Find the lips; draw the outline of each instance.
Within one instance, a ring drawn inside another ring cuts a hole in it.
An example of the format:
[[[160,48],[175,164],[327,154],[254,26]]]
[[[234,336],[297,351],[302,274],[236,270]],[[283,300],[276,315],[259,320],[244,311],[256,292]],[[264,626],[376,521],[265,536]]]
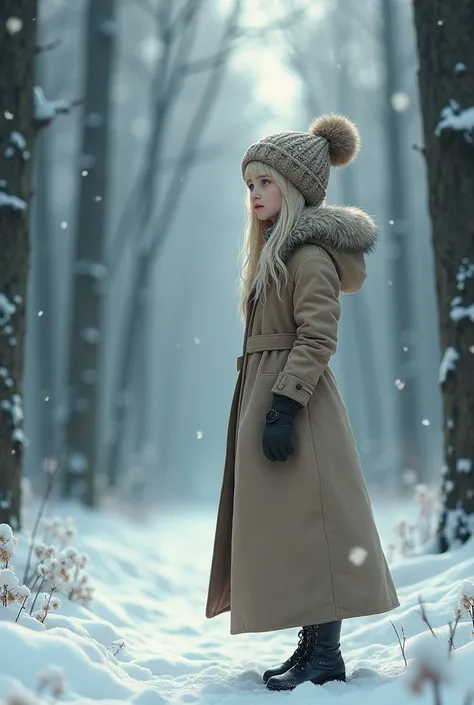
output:
[[[258,204],[254,204],[254,210],[256,210],[262,208],[263,208],[263,206]]]

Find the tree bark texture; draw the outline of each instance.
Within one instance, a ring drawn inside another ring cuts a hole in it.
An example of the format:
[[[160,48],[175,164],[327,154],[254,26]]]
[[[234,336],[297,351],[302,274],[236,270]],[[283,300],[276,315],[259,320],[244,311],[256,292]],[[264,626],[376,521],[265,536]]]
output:
[[[20,486],[22,453],[24,445],[22,400],[23,350],[25,331],[25,306],[29,260],[28,208],[30,200],[30,169],[34,138],[33,89],[36,46],[36,0],[3,0],[0,6],[0,523],[7,523],[15,529],[20,528]]]
[[[102,298],[105,279],[104,252],[107,200],[108,142],[110,103],[110,88],[112,79],[116,29],[115,22],[116,0],[90,0],[87,13],[86,42],[86,83],[82,130],[82,147],[79,159],[80,182],[73,278],[70,362],[70,392],[63,488],[66,496],[75,496],[89,506],[94,506],[96,499],[95,484],[99,437],[99,355],[102,330]]]
[[[414,0],[414,12],[419,54],[419,82],[424,129],[430,212],[431,217],[442,359],[440,373],[444,411],[444,437],[445,459],[442,483],[442,509],[438,531],[440,551],[464,543],[474,532],[474,209],[474,66],[472,53],[474,30],[474,4],[469,0],[447,3],[442,0]]]

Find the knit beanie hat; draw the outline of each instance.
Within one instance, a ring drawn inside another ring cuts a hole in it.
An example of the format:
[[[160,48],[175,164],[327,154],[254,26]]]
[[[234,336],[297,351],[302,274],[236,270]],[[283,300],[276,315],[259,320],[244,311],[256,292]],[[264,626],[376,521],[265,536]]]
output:
[[[314,119],[307,132],[295,131],[285,131],[272,134],[253,144],[249,147],[242,161],[242,175],[245,179],[245,168],[250,161],[260,161],[272,167],[288,179],[304,195],[307,205],[319,206],[325,198],[329,179],[330,166],[343,166],[349,164],[359,152],[360,139],[358,129],[347,117],[330,114]]]

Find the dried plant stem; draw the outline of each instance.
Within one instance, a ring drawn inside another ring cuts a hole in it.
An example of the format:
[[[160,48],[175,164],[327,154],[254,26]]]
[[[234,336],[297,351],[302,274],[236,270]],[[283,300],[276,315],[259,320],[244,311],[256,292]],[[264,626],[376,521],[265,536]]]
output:
[[[35,597],[29,614],[32,615],[32,612],[34,608],[39,595],[42,589],[44,583],[46,579],[46,577],[44,577],[43,576],[42,581],[38,590]]]
[[[430,630],[434,638],[437,638],[435,633],[434,632],[428,619],[422,601],[421,596],[419,596],[419,603],[421,611],[422,620],[426,623]]]
[[[112,644],[111,646],[117,645],[118,646],[117,651],[112,655],[116,656],[119,652],[121,650],[124,648],[125,648],[125,642],[122,640],[118,642],[112,642]]]
[[[37,575],[35,581],[33,583],[32,587],[30,589],[30,593],[32,593],[37,583],[42,577],[41,575]]]
[[[433,683],[434,705],[442,705],[440,687],[439,681],[433,681]]]
[[[454,644],[454,638],[456,631],[458,625],[461,618],[461,614],[457,614],[456,619],[453,626],[452,622],[449,622],[448,624],[450,632],[449,643],[449,656],[451,655],[451,651],[455,649]]]
[[[397,636],[397,637],[400,647],[405,664],[406,668],[408,665],[405,654],[405,649],[406,639],[403,628],[402,627],[403,643],[396,628],[393,622],[390,619],[390,622]]]
[[[68,595],[68,599],[71,600],[74,593],[74,591],[76,583],[80,569],[80,568],[79,564],[78,566],[77,564],[75,574],[72,582],[72,586],[70,590]]]
[[[32,534],[30,540],[30,542],[26,565],[24,573],[23,581],[26,585],[28,575],[30,568],[34,543],[40,522],[53,487],[55,478],[57,473],[57,467],[51,474],[50,472],[45,493],[36,518]]]
[[[44,625],[44,623],[48,614],[49,606],[50,606],[51,598],[53,593],[56,588],[57,587],[53,585],[50,592],[47,605],[44,607],[45,614],[44,618],[41,620]]]
[[[28,599],[29,596],[28,596],[26,597],[25,597],[22,603],[19,611],[15,620],[15,622],[18,622],[20,616],[22,611],[25,609],[25,604]]]

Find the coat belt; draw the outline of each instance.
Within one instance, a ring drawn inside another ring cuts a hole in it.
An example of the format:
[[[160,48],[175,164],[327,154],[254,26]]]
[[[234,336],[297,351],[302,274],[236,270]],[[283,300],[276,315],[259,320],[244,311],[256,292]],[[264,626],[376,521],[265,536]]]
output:
[[[265,351],[282,350],[291,349],[297,337],[295,334],[286,333],[282,334],[274,334],[250,336],[247,341],[246,350],[247,353],[263,352]]]
[[[246,352],[250,354],[251,353],[278,350],[292,349],[293,345],[297,338],[297,335],[288,333],[282,334],[271,334],[250,336],[247,341]],[[237,371],[241,371],[243,364],[243,356],[240,356],[237,360]]]

